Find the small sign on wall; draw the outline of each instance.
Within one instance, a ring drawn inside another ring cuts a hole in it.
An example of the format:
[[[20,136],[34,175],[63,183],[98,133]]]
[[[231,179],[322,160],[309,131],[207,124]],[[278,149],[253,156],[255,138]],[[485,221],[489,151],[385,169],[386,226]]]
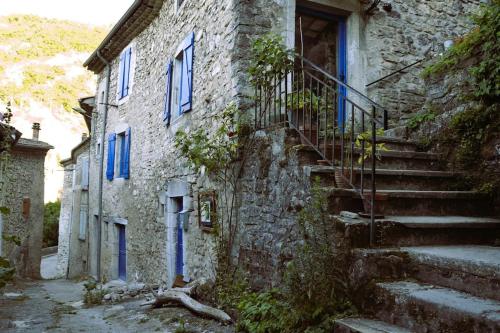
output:
[[[201,192],[198,196],[199,224],[202,230],[208,231],[212,231],[216,221],[216,193],[213,191],[206,192]]]
[[[25,197],[23,198],[22,207],[22,214],[23,218],[27,219],[30,215],[30,211],[31,205],[30,199],[29,197]]]

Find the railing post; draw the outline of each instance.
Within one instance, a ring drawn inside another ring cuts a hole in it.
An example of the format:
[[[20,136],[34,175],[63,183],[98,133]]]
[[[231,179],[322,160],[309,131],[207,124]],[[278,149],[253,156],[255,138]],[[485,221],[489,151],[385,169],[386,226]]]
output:
[[[388,111],[384,109],[383,112],[383,125],[384,131],[388,130]]]
[[[370,246],[374,248],[375,242],[375,207],[376,185],[375,183],[376,163],[376,109],[374,105],[372,108],[372,136],[371,140],[372,144],[371,171],[371,194],[370,201],[371,199],[370,210],[371,208],[370,215]]]

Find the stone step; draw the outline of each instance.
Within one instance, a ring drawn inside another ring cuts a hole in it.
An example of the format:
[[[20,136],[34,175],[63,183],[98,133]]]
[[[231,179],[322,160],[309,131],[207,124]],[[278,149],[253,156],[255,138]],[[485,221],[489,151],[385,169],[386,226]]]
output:
[[[473,191],[423,191],[401,190],[377,190],[375,209],[378,213],[385,215],[424,215],[443,216],[452,215],[475,216],[487,216],[492,214],[493,210],[493,206],[491,198],[487,195]],[[361,196],[357,191],[348,189],[339,189],[331,187],[326,187],[325,190],[329,198],[329,208],[332,213],[337,213],[343,210],[351,210],[357,208],[361,211],[363,211]],[[365,192],[365,204],[369,203],[370,192]],[[358,207],[355,206],[356,200],[358,201]]]
[[[413,152],[417,151],[418,144],[416,141],[408,140],[397,137],[382,136],[378,136],[376,140],[377,144],[384,144],[384,147],[389,150],[406,151]],[[319,144],[322,146],[325,141],[324,139],[319,139]],[[336,143],[340,146],[340,138],[336,136]],[[333,143],[331,138],[326,142],[331,144]],[[350,145],[350,139],[344,142]],[[371,138],[366,141],[371,143]],[[311,142],[314,144],[318,144],[318,142]]]
[[[397,326],[378,320],[363,318],[343,318],[335,321],[334,330],[335,333],[411,333],[411,331],[399,326]]]
[[[439,332],[492,332],[500,332],[500,302],[494,300],[477,297],[466,293],[447,288],[413,282],[399,281],[400,282],[377,283],[375,289],[375,303],[372,308],[376,317],[392,324],[403,326],[416,333]]]
[[[387,247],[434,245],[474,244],[479,245],[492,245],[500,240],[500,220],[495,218],[456,216],[388,216],[383,219],[376,219],[375,224],[375,236],[377,245]],[[355,248],[365,248],[369,246],[370,230],[370,219],[358,218],[351,218],[337,215],[332,217],[333,221],[339,225],[345,236],[350,241],[350,245]]]
[[[435,191],[440,190],[457,189],[458,185],[450,186],[453,184],[458,184],[459,177],[463,176],[462,173],[439,171],[415,170],[403,170],[381,169],[376,169],[376,180],[377,190],[385,190],[403,188],[406,190],[428,190]],[[335,181],[335,169],[340,170],[336,173],[341,174],[340,168],[327,166],[316,165],[310,167],[310,174],[313,178],[317,176],[320,178],[320,184],[323,186],[338,186]],[[361,188],[361,169],[357,167],[353,169],[353,183],[357,188]],[[364,184],[365,190],[371,187],[371,169],[366,169],[363,172]],[[350,179],[350,170],[345,170],[346,178]]]
[[[376,168],[384,169],[407,170],[440,170],[442,167],[442,162],[439,160],[441,155],[433,153],[408,151],[390,150],[386,151],[381,151],[379,157],[376,161]],[[328,160],[332,160],[333,152],[333,145],[315,147],[301,144],[294,147],[297,151],[299,155],[299,160],[302,165],[314,165],[324,158],[319,154],[322,153]],[[359,158],[361,149],[355,149],[354,154],[352,159],[355,167],[360,167]],[[336,144],[335,155],[335,165],[339,166],[341,161],[340,146]],[[371,165],[371,158],[365,159],[365,166],[368,167]],[[345,166],[350,165],[350,159],[345,156]]]
[[[411,270],[414,277],[423,282],[447,287],[466,292],[476,296],[494,299],[500,302],[500,247],[484,246],[456,245],[458,246],[437,246],[415,247],[404,247],[400,249],[409,255],[411,262]]]

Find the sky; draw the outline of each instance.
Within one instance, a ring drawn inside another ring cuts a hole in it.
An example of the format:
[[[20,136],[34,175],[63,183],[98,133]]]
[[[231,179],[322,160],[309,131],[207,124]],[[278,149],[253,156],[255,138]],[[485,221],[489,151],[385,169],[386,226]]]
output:
[[[134,0],[0,0],[0,16],[15,14],[31,14],[45,17],[70,20],[95,25],[114,25],[130,6]]]

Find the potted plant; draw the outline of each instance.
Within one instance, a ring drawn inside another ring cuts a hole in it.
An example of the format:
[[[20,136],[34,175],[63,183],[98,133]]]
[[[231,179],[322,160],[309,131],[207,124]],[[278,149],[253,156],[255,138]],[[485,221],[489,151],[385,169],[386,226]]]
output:
[[[301,138],[303,145],[308,143],[303,137],[315,145],[318,140],[318,127],[323,128],[319,123],[323,117],[320,116],[326,112],[325,106],[321,96],[317,96],[311,89],[307,88],[301,91],[290,93],[288,98],[287,107],[289,113],[289,117],[297,128],[302,134]]]

